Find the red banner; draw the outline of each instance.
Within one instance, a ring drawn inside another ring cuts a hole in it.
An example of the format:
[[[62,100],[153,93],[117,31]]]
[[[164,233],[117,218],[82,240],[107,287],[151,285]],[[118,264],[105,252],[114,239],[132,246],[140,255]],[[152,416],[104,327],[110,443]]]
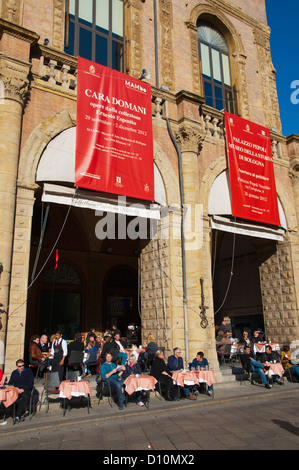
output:
[[[79,187],[148,200],[154,200],[154,169],[151,101],[151,85],[129,76],[79,57],[78,62],[77,91],[77,121],[75,183]]]
[[[270,131],[266,128],[232,114],[225,112],[225,124],[230,180],[231,194],[232,214],[239,218],[252,220],[273,225],[280,226],[280,220],[279,216],[271,144]]]

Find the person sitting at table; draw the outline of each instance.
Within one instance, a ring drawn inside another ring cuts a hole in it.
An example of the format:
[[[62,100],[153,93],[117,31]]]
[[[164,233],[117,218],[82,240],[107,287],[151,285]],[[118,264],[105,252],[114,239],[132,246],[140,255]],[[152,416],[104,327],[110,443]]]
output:
[[[97,361],[97,348],[94,342],[90,341],[85,349],[85,353],[87,353],[87,357],[85,362],[84,363],[85,367],[85,371],[86,377],[90,377],[92,376],[90,368],[90,365],[95,365]]]
[[[23,359],[16,360],[17,369],[12,372],[8,384],[18,388],[19,390],[19,396],[16,402],[16,413],[15,422],[19,422],[24,421],[25,417],[24,416],[29,404],[32,391],[34,384],[34,377],[30,369],[25,368],[25,364]]]
[[[124,397],[122,390],[124,380],[122,378],[123,370],[119,370],[116,364],[112,362],[112,353],[108,352],[105,357],[105,361],[102,365],[100,371],[102,380],[108,381],[111,388],[115,391],[117,396],[119,409],[123,411]],[[123,369],[125,368],[123,365]]]
[[[40,337],[40,339],[39,346],[42,352],[42,353],[45,357],[49,357],[50,355],[50,349],[48,341],[48,337],[46,334],[42,334]]]
[[[131,375],[142,374],[142,370],[140,365],[141,364],[137,363],[136,356],[132,353],[129,357],[127,364],[125,365],[125,369],[123,373],[122,377],[124,380]],[[142,395],[141,391],[137,391],[136,394],[136,402],[138,406],[144,406],[144,404],[142,401]]]
[[[118,360],[118,350],[113,340],[112,334],[108,332],[107,332],[105,333],[104,334],[104,339],[105,343],[104,343],[101,354],[101,362],[104,362],[105,360],[106,354],[110,351],[113,357],[113,362],[117,362]]]
[[[152,362],[154,360],[155,354],[158,349],[158,345],[156,344],[154,336],[151,334],[149,334],[147,340],[143,345],[145,349],[139,355],[138,361],[145,370]]]
[[[201,351],[199,351],[196,356],[193,360],[190,367],[192,371],[193,370],[198,370],[203,369],[207,370],[209,369],[209,365],[208,360],[204,357],[204,353]],[[207,394],[208,396],[212,396],[213,389],[213,385],[209,386],[208,387]]]
[[[290,347],[287,345],[283,345],[283,346],[281,354],[281,362],[283,367],[285,371],[289,371],[289,373],[292,377],[292,381],[295,382],[299,382],[299,366],[292,364],[292,355],[290,351]]]
[[[40,341],[40,336],[38,335],[33,335],[30,340],[29,344],[29,348],[28,350],[30,357],[31,355],[30,362],[31,364],[35,364],[40,366],[40,371],[43,371],[45,367],[45,358],[42,353],[40,346],[39,347]]]
[[[166,400],[172,401],[176,400],[176,388],[174,384],[173,385],[173,380],[170,374],[166,364],[164,360],[164,355],[163,351],[159,350],[155,352],[155,357],[153,361],[149,375],[155,377],[157,381],[161,382],[166,388]]]
[[[250,339],[248,331],[244,330],[243,333],[242,338],[240,339],[238,344],[240,345],[244,345],[251,346],[251,337]]]
[[[261,359],[261,363],[265,364],[266,363],[271,363],[280,362],[279,359],[279,358],[276,352],[271,349],[273,348],[269,345],[266,345],[265,352],[262,356]],[[271,376],[276,384],[282,385],[282,383],[279,379],[279,375],[275,374]]]
[[[120,335],[119,333],[115,333],[113,342],[115,346],[118,350],[118,357],[122,359],[121,360],[122,365],[125,365],[126,362],[128,357],[127,353],[125,352],[125,348],[126,344],[120,339]]]
[[[181,349],[177,347],[173,349],[173,355],[168,357],[167,366],[170,372],[175,371],[183,370],[184,368],[183,364],[183,360],[181,356]],[[196,398],[190,391],[188,386],[184,386],[183,389],[185,395],[187,399],[194,400],[196,400]]]
[[[244,353],[240,357],[243,369],[248,373],[253,372],[257,372],[260,376],[265,388],[270,389],[271,387],[268,383],[267,379],[265,375],[264,370],[269,370],[270,366],[265,366],[256,360],[255,354],[254,354],[249,346],[245,345],[244,349]]]

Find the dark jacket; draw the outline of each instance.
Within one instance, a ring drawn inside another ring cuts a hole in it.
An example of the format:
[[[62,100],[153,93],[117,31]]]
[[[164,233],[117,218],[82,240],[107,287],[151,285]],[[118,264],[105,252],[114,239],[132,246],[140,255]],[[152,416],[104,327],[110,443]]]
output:
[[[165,362],[162,358],[156,357],[155,357],[153,361],[153,363],[151,367],[150,373],[149,375],[153,376],[158,380],[161,378],[162,374],[162,372],[167,372],[169,375],[169,371],[167,366]]]
[[[34,342],[31,342],[29,345],[29,354],[30,354],[32,359],[36,361],[36,360],[41,362],[43,358],[42,352],[39,346],[39,345]]]
[[[149,356],[151,356],[155,354],[157,352],[158,348],[157,344],[154,342],[152,341],[148,343],[146,347],[146,352],[147,352]]]
[[[129,364],[126,364],[125,366],[126,368],[122,375],[122,378],[125,379],[131,375],[136,374],[142,374],[142,370],[140,365],[137,363],[135,363],[132,368]]]
[[[264,353],[261,358],[261,362],[263,363],[270,362],[274,362],[274,360],[278,362],[280,362],[277,354],[275,351],[272,351],[270,354]]]
[[[184,368],[183,364],[183,360],[181,356],[177,358],[173,355],[169,357],[168,356],[168,360],[167,364],[169,371],[175,371],[180,370]]]
[[[11,385],[24,390],[25,391],[31,391],[34,385],[34,377],[30,369],[24,368],[23,372],[19,373],[18,370],[14,370],[11,375],[8,385]]]

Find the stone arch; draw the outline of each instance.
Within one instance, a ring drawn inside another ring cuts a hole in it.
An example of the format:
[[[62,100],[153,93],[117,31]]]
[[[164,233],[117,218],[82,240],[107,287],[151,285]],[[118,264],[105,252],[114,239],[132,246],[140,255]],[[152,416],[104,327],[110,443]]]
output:
[[[200,187],[200,201],[203,205],[204,216],[208,216],[208,209],[209,197],[212,185],[216,178],[224,171],[228,168],[227,164],[227,160],[225,154],[216,160],[212,162],[206,170],[203,176]],[[289,193],[284,190],[285,186],[277,177],[276,179],[276,188],[277,196],[280,201],[285,214],[287,225],[288,230],[294,230],[297,226],[297,222],[295,210],[292,200]]]
[[[244,53],[244,49],[242,41],[239,34],[234,26],[228,18],[216,7],[210,5],[204,4],[198,4],[191,10],[189,18],[189,22],[192,26],[196,28],[197,20],[200,18],[214,25],[220,32],[224,37],[228,44],[231,53],[237,53],[239,52]]]
[[[76,107],[56,113],[54,116],[53,116],[40,123],[32,132],[26,142],[21,152],[19,167],[19,184],[30,187],[35,185],[35,177],[38,164],[40,158],[48,143],[56,136],[65,130],[76,125]]]
[[[36,187],[36,183],[35,179],[37,167],[42,154],[48,144],[52,139],[65,130],[76,125],[76,107],[60,112],[42,122],[34,129],[23,147],[20,158],[19,171],[19,186],[32,188]],[[163,180],[167,198],[167,205],[175,204],[180,204],[179,191],[179,185],[178,178],[167,156],[158,143],[154,140],[154,154],[155,162]]]
[[[220,9],[214,6],[206,4],[198,4],[191,10],[188,21],[186,23],[190,30],[191,40],[192,68],[194,92],[203,96],[202,85],[198,56],[197,22],[199,18],[208,22],[215,26],[224,37],[228,45],[230,54],[230,61],[233,89],[238,90],[238,97],[235,91],[235,100],[237,100],[238,111],[244,118],[249,119],[249,107],[248,88],[246,74],[246,57],[244,46],[241,37],[236,28],[233,24]]]

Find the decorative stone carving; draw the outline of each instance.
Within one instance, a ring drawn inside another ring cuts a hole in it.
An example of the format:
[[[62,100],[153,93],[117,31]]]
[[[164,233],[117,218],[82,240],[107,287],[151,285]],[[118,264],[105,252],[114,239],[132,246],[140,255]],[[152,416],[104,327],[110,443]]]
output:
[[[174,89],[174,82],[173,51],[173,41],[172,37],[173,27],[173,19],[172,2],[169,0],[160,0],[159,10],[160,12],[160,20],[161,40],[160,49],[161,53],[162,75],[162,83],[167,86],[171,89]]]
[[[198,128],[188,123],[184,123],[184,124],[180,126],[178,131],[175,132],[177,142],[182,152],[194,152],[197,154],[200,152],[201,146],[204,139],[204,135],[200,132]]]
[[[269,128],[275,127],[281,135],[281,126],[279,108],[276,86],[276,71],[273,66],[271,57],[269,37],[269,32],[267,33],[255,27],[253,30],[256,44],[258,62],[259,66],[258,73],[260,77],[260,82],[263,104],[263,110],[265,118],[265,126]]]
[[[16,24],[21,25],[22,21],[23,1],[24,0],[3,0],[2,5],[2,15],[1,13],[2,18],[12,23]]]
[[[0,81],[2,84],[2,92],[4,92],[4,98],[15,100],[19,102],[24,107],[29,97],[29,80],[28,76],[30,68],[30,63],[21,62],[16,59],[9,58],[3,55],[0,55]]]

